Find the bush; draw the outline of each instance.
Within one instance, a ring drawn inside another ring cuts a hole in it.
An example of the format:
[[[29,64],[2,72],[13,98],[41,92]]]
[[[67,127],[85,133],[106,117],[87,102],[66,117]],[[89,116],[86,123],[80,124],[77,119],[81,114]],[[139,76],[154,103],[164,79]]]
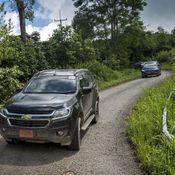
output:
[[[174,63],[175,61],[175,49],[171,49],[170,51],[162,51],[158,53],[156,57],[159,62],[164,63]]]
[[[74,68],[86,68],[90,70],[95,78],[98,84],[98,86],[101,90],[102,89],[119,84],[120,83],[131,80],[138,78],[140,76],[140,72],[136,70],[130,69],[126,69],[122,71],[120,71],[114,70],[101,63],[97,61],[91,61],[93,62],[88,62],[83,64],[79,64]]]
[[[0,86],[0,103],[4,103],[7,100],[15,93],[16,89],[20,88],[23,85],[19,82],[18,77],[22,75],[22,73],[19,69],[18,67],[15,67],[11,68],[0,68],[0,83],[1,81]]]
[[[94,48],[91,40],[87,39],[88,40],[83,40],[80,35],[72,31],[70,27],[66,27],[64,28],[55,30],[52,37],[51,37],[49,41],[43,43],[42,46],[44,53],[45,51],[45,56],[51,66],[55,68],[66,68],[70,66],[76,65],[80,63],[82,63],[89,62],[96,59],[97,55]]]
[[[93,62],[88,62],[83,64],[79,64],[75,67],[82,68],[86,68],[90,70],[93,74],[93,75],[97,81],[98,80],[105,81],[109,81],[111,79],[118,79],[119,77],[119,72],[117,71],[115,71],[111,69],[105,65],[100,63],[97,61],[91,61]]]
[[[4,52],[0,58],[1,62],[1,67],[5,67],[3,68],[9,67],[18,66],[19,70],[23,72],[23,76],[19,78],[23,81],[25,81],[35,73],[48,67],[48,65],[45,59],[44,54],[41,50],[40,45],[38,44],[33,43],[31,40],[27,41],[28,42],[24,44],[18,37],[10,36],[8,41],[4,41],[6,42],[2,45],[0,45],[0,50],[1,48]]]

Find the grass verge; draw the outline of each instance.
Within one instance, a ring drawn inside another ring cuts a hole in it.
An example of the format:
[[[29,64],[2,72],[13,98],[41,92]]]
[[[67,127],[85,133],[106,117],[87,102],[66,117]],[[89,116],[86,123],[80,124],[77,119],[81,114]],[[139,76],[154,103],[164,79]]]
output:
[[[175,75],[167,79],[160,85],[156,87],[147,89],[145,93],[145,96],[140,99],[129,116],[128,121],[128,127],[127,131],[129,139],[135,147],[137,156],[141,163],[142,167],[146,170],[148,174],[155,175],[175,175],[175,140],[169,140],[163,136],[162,129],[162,111],[171,90],[175,88]],[[168,107],[168,129],[171,134],[175,134],[175,96],[171,101]]]
[[[118,76],[117,78],[106,80],[108,81],[97,80],[97,83],[100,90],[103,90],[110,87],[118,85],[122,83],[123,83],[136,79],[140,77],[140,72],[137,70],[129,69],[125,69],[127,70],[123,70],[122,72],[117,72]]]

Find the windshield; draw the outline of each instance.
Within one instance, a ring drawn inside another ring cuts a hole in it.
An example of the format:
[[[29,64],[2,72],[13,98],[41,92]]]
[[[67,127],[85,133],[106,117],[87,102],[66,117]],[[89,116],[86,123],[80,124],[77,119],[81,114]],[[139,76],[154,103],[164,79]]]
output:
[[[146,65],[142,68],[145,69],[156,69],[159,68],[155,65]]]
[[[76,80],[74,76],[71,76],[71,79],[69,76],[62,78],[64,77],[58,76],[52,76],[48,77],[42,76],[44,77],[39,77],[32,79],[25,89],[24,88],[24,93],[56,93],[60,94],[75,93],[76,91]]]

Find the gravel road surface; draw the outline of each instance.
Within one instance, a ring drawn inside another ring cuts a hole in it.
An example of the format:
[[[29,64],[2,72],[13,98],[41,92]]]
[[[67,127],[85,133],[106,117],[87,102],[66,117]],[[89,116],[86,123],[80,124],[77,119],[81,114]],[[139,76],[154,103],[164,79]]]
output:
[[[126,130],[126,114],[135,103],[139,96],[144,92],[144,88],[152,86],[162,81],[166,77],[171,74],[168,72],[163,72],[161,77],[142,79],[135,80],[100,92],[100,118],[97,125],[91,125],[85,134],[83,134],[81,150],[78,152],[71,151],[56,144],[37,144],[23,143],[16,145],[7,145],[5,141],[0,137],[0,175],[63,175],[61,174],[69,175],[73,175],[73,173],[64,173],[70,171],[75,172],[76,175],[138,175],[143,174],[139,167],[133,152],[128,143],[125,132]]]

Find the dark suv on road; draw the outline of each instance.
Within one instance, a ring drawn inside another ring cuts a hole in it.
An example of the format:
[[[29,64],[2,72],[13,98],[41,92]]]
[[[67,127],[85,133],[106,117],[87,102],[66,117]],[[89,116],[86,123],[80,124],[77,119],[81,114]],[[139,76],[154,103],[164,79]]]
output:
[[[94,78],[88,70],[44,70],[34,75],[23,90],[22,90],[10,99],[4,106],[0,113],[0,133],[9,144],[15,143],[19,141],[39,142],[43,143],[48,142],[61,143],[61,145],[68,145],[70,149],[79,150],[81,139],[81,130],[86,130],[91,122],[96,123],[99,116],[99,95]]]
[[[158,64],[155,62],[154,64],[150,64],[146,63],[143,67],[141,71],[142,78],[145,78],[149,76],[160,76],[161,75],[161,71],[160,64]]]

